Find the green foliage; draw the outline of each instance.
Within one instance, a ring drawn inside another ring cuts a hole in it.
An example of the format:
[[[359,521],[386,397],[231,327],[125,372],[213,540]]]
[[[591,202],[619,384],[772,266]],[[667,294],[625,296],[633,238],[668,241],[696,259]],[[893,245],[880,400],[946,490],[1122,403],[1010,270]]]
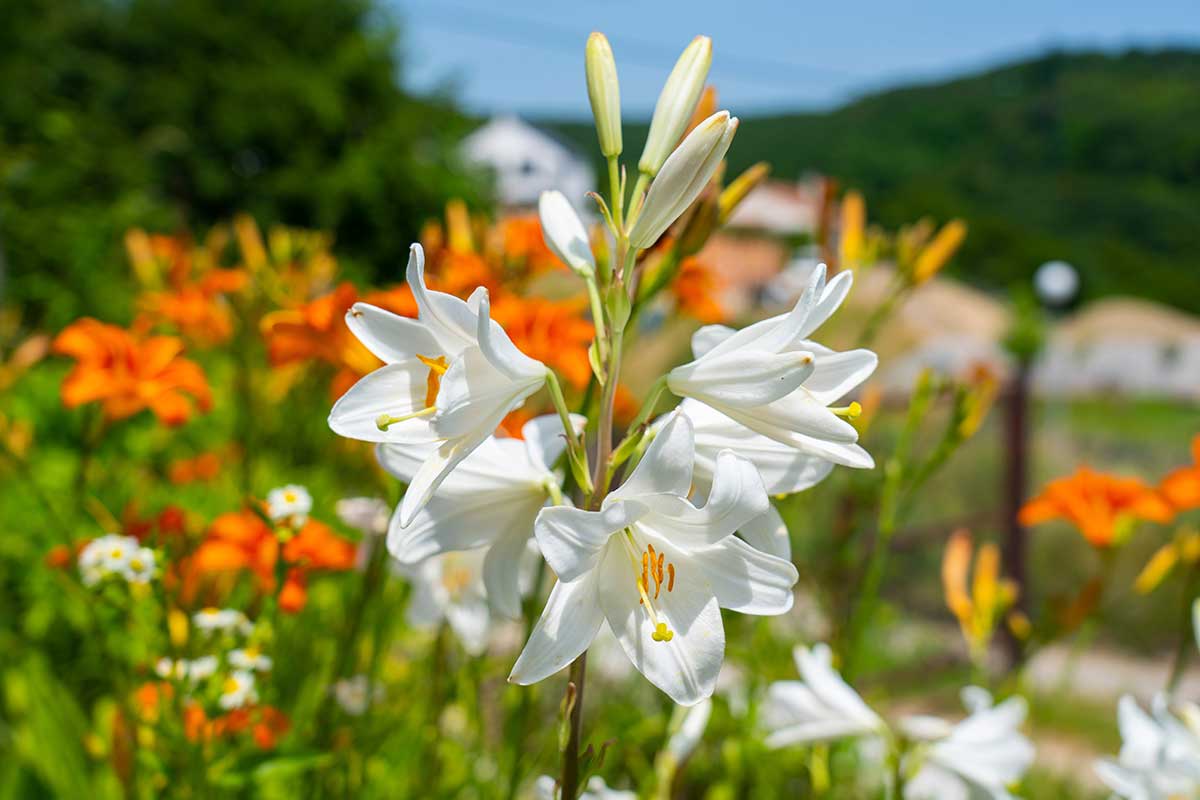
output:
[[[816,169],[866,193],[871,220],[891,229],[926,215],[940,221],[962,216],[969,223],[969,236],[950,271],[996,290],[1029,280],[1039,263],[1061,257],[1082,270],[1084,299],[1115,293],[1135,294],[1200,312],[1200,293],[1195,290],[1196,251],[1200,250],[1200,227],[1195,224],[1200,195],[1200,52],[1185,49],[1117,55],[1057,53],[957,80],[877,93],[830,112],[745,118],[728,158],[731,175],[759,160],[769,160],[776,178],[793,179]],[[552,126],[591,149],[595,131],[583,123]],[[645,136],[643,126],[626,131],[626,149],[636,150]]]
[[[476,197],[476,189],[454,164],[453,148],[466,123],[448,104],[411,99],[400,89],[396,28],[370,0],[251,0],[232,4],[208,0],[36,0],[7,7],[0,31],[0,82],[11,89],[0,96],[0,250],[12,276],[9,298],[55,327],[84,312],[110,318],[127,317],[128,293],[115,291],[121,233],[135,224],[162,231],[205,226],[245,210],[265,224],[280,222],[329,230],[337,235],[339,255],[395,276],[421,223],[452,196]]]

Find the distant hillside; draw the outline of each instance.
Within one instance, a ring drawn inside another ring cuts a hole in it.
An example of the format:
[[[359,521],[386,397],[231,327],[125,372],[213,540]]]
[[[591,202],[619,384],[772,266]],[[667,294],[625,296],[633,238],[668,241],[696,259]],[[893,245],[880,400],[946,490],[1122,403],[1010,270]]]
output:
[[[1054,54],[945,83],[897,89],[868,96],[827,114],[790,114],[745,119],[729,157],[735,170],[762,158],[774,164],[776,176],[791,178],[815,169],[865,191],[872,220],[891,227],[927,214],[939,220],[962,215],[970,224],[968,243],[953,265],[958,274],[978,284],[999,288],[1027,279],[1040,262],[1063,257],[1082,269],[1087,296],[1124,292],[1160,300],[1200,313],[1200,49],[1120,54]],[[589,124],[550,124],[552,128],[594,152],[594,134]],[[627,131],[628,150],[636,150],[644,139],[644,125]]]

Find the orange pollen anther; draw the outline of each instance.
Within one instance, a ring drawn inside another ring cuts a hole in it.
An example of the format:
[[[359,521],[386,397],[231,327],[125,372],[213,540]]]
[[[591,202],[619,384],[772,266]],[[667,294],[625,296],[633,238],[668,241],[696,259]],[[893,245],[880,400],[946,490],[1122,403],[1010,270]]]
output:
[[[665,553],[656,552],[652,544],[648,544],[646,550],[642,554],[642,574],[639,583],[639,590],[649,593],[650,582],[653,581],[654,588],[653,599],[658,600],[664,583],[668,592],[674,591],[675,571],[674,563],[665,563]]]
[[[417,359],[423,364],[429,368],[425,401],[426,407],[434,407],[440,388],[440,382],[442,377],[448,369],[449,363],[445,356],[428,357],[417,354]]]

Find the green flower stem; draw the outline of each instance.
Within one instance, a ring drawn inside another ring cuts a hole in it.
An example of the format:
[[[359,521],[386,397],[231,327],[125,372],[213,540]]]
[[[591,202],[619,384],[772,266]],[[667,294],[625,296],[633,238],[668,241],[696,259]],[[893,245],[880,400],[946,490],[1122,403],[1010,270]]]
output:
[[[560,417],[567,443],[568,460],[572,473],[580,487],[586,493],[592,493],[594,484],[589,476],[589,467],[586,449],[575,432],[560,381],[553,370],[547,369],[546,376],[546,385],[552,401]]]

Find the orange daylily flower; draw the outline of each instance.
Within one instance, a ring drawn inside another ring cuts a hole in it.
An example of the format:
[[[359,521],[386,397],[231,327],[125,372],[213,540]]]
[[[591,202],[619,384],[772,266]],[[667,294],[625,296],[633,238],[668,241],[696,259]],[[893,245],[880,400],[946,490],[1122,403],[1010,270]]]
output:
[[[168,466],[168,477],[171,483],[178,485],[182,485],[195,482],[208,482],[213,480],[219,475],[221,467],[221,457],[215,452],[209,451],[188,459],[178,459],[171,462]]]
[[[281,610],[294,614],[304,607],[307,597],[306,581],[309,573],[316,570],[342,571],[354,567],[357,550],[354,544],[337,536],[329,526],[310,518],[301,529],[281,546],[279,537],[261,516],[249,509],[221,514],[212,524],[206,538],[195,551],[189,565],[193,583],[202,576],[246,570],[254,574],[262,591],[274,591],[276,562],[281,556],[288,569],[278,597]]]
[[[568,383],[580,390],[586,387],[591,375],[587,351],[594,335],[593,324],[584,317],[587,307],[586,299],[555,301],[537,297],[524,298],[507,293],[494,298],[492,305],[492,318],[502,326],[518,349],[530,357],[541,361],[559,372]]]
[[[244,270],[216,268],[219,251],[224,242],[224,235],[214,235],[204,247],[194,247],[185,238],[160,235],[149,235],[138,228],[126,233],[126,248],[136,274],[148,290],[139,297],[138,305],[142,312],[141,321],[149,325],[164,323],[171,325],[192,341],[209,347],[228,340],[233,330],[232,316],[224,295],[241,290],[249,280]]]
[[[1193,464],[1174,470],[1163,479],[1159,486],[1159,490],[1173,508],[1179,511],[1200,509],[1200,433],[1193,438],[1191,445]]]
[[[331,393],[335,398],[340,396],[361,377],[379,367],[382,363],[362,345],[346,326],[344,316],[351,306],[360,299],[357,289],[347,282],[339,285],[334,291],[297,308],[277,311],[265,316],[262,321],[262,331],[267,340],[268,360],[275,367],[316,360],[329,364],[337,369],[331,387]],[[389,290],[369,293],[361,300],[405,316],[415,316],[417,311],[415,301],[406,285]]]
[[[74,358],[78,363],[64,380],[61,389],[62,403],[69,408],[100,401],[105,418],[110,421],[122,420],[148,408],[166,425],[175,426],[187,421],[196,409],[207,411],[211,406],[211,394],[203,372],[198,364],[181,356],[184,348],[181,339],[168,336],[139,337],[119,327],[90,318],[83,318],[73,323],[58,334],[53,343],[54,353]]]
[[[683,260],[670,288],[679,312],[691,317],[704,324],[714,324],[724,322],[727,316],[718,299],[721,286],[721,281],[717,273],[706,263],[695,257],[690,257]]]
[[[1175,513],[1163,496],[1137,478],[1114,476],[1096,472],[1082,465],[1073,475],[1057,479],[1047,484],[1041,494],[1031,500],[1021,509],[1019,519],[1022,525],[1031,526],[1055,519],[1065,519],[1071,522],[1094,547],[1106,547],[1124,540],[1137,520],[1167,523]]]
[[[536,214],[510,216],[499,223],[503,244],[504,257],[507,262],[519,261],[528,273],[535,274],[551,270],[568,270],[567,266],[556,257],[546,244],[542,233],[540,221]]]

